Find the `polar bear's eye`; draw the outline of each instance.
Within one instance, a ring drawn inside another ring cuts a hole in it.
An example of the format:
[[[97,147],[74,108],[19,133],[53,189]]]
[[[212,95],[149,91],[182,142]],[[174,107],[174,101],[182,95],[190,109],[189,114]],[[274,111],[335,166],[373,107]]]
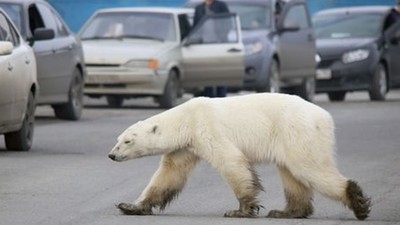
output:
[[[126,141],[123,143],[128,144],[132,143],[130,142],[132,141]]]

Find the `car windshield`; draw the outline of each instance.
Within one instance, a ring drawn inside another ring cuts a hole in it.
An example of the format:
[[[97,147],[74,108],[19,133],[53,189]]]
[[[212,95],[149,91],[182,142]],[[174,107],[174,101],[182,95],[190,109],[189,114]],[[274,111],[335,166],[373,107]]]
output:
[[[375,37],[379,35],[381,30],[382,22],[382,15],[373,13],[367,14],[350,14],[324,15],[322,14],[315,16],[313,20],[314,24],[315,31],[317,38],[332,39],[354,38],[358,38]]]
[[[271,21],[271,11],[269,7],[265,5],[250,4],[244,3],[229,3],[228,6],[229,10],[238,14],[241,24],[241,28],[244,30],[253,30],[266,29],[270,27]]]
[[[176,34],[173,18],[172,14],[160,13],[134,12],[108,12],[106,13],[99,13],[91,20],[81,33],[80,35],[83,40],[88,39],[123,39],[127,38],[142,39],[165,41],[177,41]]]
[[[25,33],[23,29],[22,9],[22,5],[15,3],[5,3],[1,2],[0,4],[0,8],[1,8],[5,11],[16,26],[23,36],[25,36]]]

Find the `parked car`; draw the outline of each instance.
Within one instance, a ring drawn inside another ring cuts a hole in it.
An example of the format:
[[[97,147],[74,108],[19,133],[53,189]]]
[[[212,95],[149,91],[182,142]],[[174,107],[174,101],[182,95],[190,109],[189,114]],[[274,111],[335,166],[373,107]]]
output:
[[[240,18],[246,55],[245,58],[245,75],[242,89],[248,90],[275,92],[283,91],[298,95],[307,100],[312,100],[315,92],[315,83],[316,63],[315,59],[316,53],[315,41],[312,24],[306,1],[302,0],[283,1],[279,0],[225,0],[230,11],[238,14]],[[185,5],[192,8],[205,1],[203,0],[189,0]]]
[[[37,103],[41,105],[50,105],[53,107],[56,117],[69,120],[78,120],[81,116],[83,105],[83,89],[85,70],[82,49],[79,39],[72,33],[54,9],[46,1],[40,0],[0,0],[0,7],[4,9],[16,25],[22,36],[33,47],[37,62],[38,80],[41,90]]]
[[[366,6],[364,7],[353,7],[324,10],[317,13],[314,17],[315,30],[317,38],[317,49],[321,60],[318,66],[317,75],[317,92],[322,93],[327,93],[331,101],[344,101],[347,92],[356,91],[368,91],[371,100],[384,100],[389,88],[400,87],[400,47],[399,42],[400,32],[400,28],[399,24],[393,26],[389,29],[385,29],[385,24],[390,8],[377,6]]]
[[[212,17],[202,22],[196,29],[191,30],[190,19],[193,14],[193,10],[184,8],[142,8],[124,8],[106,9],[98,11],[89,19],[80,32],[85,56],[85,61],[88,72],[87,80],[85,82],[85,94],[94,98],[105,96],[110,106],[119,107],[123,104],[123,100],[129,98],[151,96],[158,102],[160,107],[167,108],[174,107],[183,92],[196,93],[202,90],[204,86],[215,85],[241,86],[243,81],[244,59],[244,47],[241,41],[241,35],[238,17],[232,14]],[[221,23],[227,25],[221,36],[210,30],[214,23]]]
[[[37,98],[39,90],[37,82],[36,65],[35,57],[33,51],[29,45],[25,43],[18,31],[4,11],[0,9],[0,134],[4,134],[6,148],[10,150],[28,150],[31,148],[33,137],[34,124],[35,102]]]

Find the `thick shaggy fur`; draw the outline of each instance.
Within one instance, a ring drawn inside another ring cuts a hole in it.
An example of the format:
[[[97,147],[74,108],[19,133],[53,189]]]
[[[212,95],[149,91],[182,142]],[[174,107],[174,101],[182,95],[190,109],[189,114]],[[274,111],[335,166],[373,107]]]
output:
[[[268,217],[277,218],[306,218],[313,213],[312,199],[314,190],[329,198],[339,201],[354,211],[357,218],[361,220],[367,218],[371,204],[369,198],[365,197],[357,183],[346,178],[337,169],[334,157],[335,140],[333,119],[328,112],[317,106],[293,95],[264,93],[224,98],[195,98],[174,108],[132,125],[119,136],[118,142],[108,156],[115,161],[122,161],[145,156],[159,154],[163,155],[160,166],[148,185],[134,204],[122,203],[117,206],[124,214],[143,215],[152,214],[152,208],[164,209],[178,194],[183,188],[190,173],[200,159],[207,161],[220,172],[232,189],[240,205],[239,209],[226,212],[227,217],[256,217],[260,207],[257,196],[263,189],[258,177],[253,168],[256,163],[273,163],[277,165],[282,181],[287,204],[283,210],[273,210],[268,213]]]

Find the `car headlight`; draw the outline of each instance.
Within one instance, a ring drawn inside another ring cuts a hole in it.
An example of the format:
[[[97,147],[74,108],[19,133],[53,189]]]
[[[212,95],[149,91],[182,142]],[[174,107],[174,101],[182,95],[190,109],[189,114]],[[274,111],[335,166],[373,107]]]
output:
[[[350,63],[361,61],[367,59],[370,53],[370,51],[365,49],[359,49],[357,50],[351,51],[344,54],[343,53],[342,59],[343,63],[347,64]]]
[[[315,54],[315,60],[316,64],[319,64],[321,62],[321,58],[319,54]]]
[[[255,42],[253,43],[245,44],[245,54],[248,55],[256,54],[262,51],[263,50],[263,46],[261,42]]]
[[[159,67],[159,61],[155,59],[150,59],[152,60],[131,60],[124,64],[126,65],[123,66],[127,67],[136,68],[143,68],[158,69]]]

